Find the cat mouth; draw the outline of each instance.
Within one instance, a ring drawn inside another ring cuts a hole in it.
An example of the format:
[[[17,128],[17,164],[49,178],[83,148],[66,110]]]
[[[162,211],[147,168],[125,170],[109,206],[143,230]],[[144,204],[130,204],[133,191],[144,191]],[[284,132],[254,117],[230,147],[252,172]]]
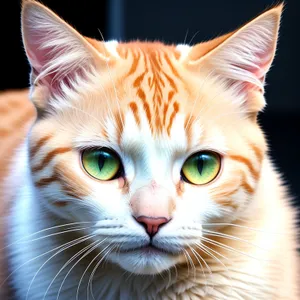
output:
[[[144,246],[138,247],[129,248],[125,249],[120,249],[119,248],[118,253],[134,253],[138,252],[143,254],[150,255],[165,254],[172,255],[174,256],[179,254],[179,252],[175,252],[167,249],[160,248],[156,246],[155,247],[152,243],[148,243],[150,244]]]

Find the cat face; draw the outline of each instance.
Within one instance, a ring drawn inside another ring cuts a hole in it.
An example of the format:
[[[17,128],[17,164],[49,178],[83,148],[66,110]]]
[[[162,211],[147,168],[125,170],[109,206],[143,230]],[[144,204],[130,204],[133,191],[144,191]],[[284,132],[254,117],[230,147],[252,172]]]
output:
[[[39,198],[47,208],[69,222],[87,222],[88,226],[81,231],[94,241],[102,254],[128,271],[139,274],[156,274],[186,261],[187,256],[198,258],[206,228],[210,229],[212,223],[221,225],[238,219],[251,205],[251,200],[256,191],[266,147],[262,132],[256,122],[256,114],[264,106],[263,87],[264,78],[274,56],[281,7],[275,8],[263,14],[237,31],[208,42],[191,47],[186,45],[170,46],[159,43],[144,43],[138,42],[123,44],[112,42],[103,43],[83,37],[46,8],[36,2],[26,1],[23,8],[23,36],[25,48],[32,67],[32,86],[31,95],[39,114],[29,138],[31,173]]]

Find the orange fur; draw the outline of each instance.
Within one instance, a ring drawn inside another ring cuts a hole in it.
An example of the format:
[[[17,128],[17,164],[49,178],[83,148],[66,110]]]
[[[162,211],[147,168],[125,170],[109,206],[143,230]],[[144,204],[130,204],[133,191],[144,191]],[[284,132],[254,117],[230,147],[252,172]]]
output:
[[[254,117],[261,108],[263,96],[259,88],[248,88],[254,84],[247,83],[239,92],[247,92],[246,101],[234,102],[235,94],[228,86],[211,75],[212,58],[228,43],[235,37],[238,30],[216,39],[197,45],[182,59],[180,51],[174,46],[169,46],[161,43],[141,42],[122,43],[117,45],[115,51],[121,57],[117,58],[106,47],[104,43],[88,38],[83,39],[93,50],[97,66],[101,66],[101,76],[84,87],[79,94],[73,93],[72,105],[37,120],[33,127],[29,140],[30,146],[31,170],[35,180],[35,185],[42,193],[54,183],[59,185],[64,195],[83,199],[90,196],[94,180],[73,170],[70,166],[78,160],[76,144],[78,138],[84,138],[85,141],[114,143],[121,147],[125,130],[124,121],[128,112],[132,113],[137,128],[141,129],[145,119],[154,139],[172,139],[177,133],[172,130],[182,115],[186,140],[186,153],[192,151],[197,137],[197,146],[211,146],[217,151],[219,143],[223,148],[223,162],[225,166],[216,180],[209,183],[206,187],[215,205],[225,210],[232,224],[219,230],[222,236],[208,232],[212,240],[203,239],[203,247],[187,250],[195,264],[199,262],[199,256],[205,259],[208,264],[212,264],[213,272],[212,278],[225,275],[223,268],[213,262],[215,257],[211,254],[218,252],[221,256],[229,259],[229,268],[240,269],[232,273],[238,283],[243,270],[249,270],[249,277],[245,276],[245,282],[250,277],[255,279],[255,270],[247,260],[238,258],[237,252],[246,252],[266,259],[265,254],[257,253],[253,244],[260,243],[269,236],[263,230],[273,219],[275,214],[279,216],[280,224],[274,223],[276,231],[292,232],[287,240],[276,236],[276,247],[270,249],[269,257],[276,260],[277,266],[269,265],[264,271],[263,276],[268,284],[274,285],[269,299],[285,299],[275,295],[288,295],[289,299],[296,300],[297,291],[295,283],[298,272],[296,249],[295,215],[288,203],[285,190],[268,160],[266,143],[263,134]],[[42,84],[38,82],[32,96],[37,108],[48,111],[47,100],[42,98],[47,94],[41,92]],[[182,200],[186,192],[196,188],[178,178],[174,185],[177,199]],[[12,129],[5,127],[3,122],[0,134],[13,140],[8,149],[13,149],[25,132],[17,133],[17,139]],[[12,122],[13,126],[21,126],[33,119],[32,108],[25,108],[25,114]],[[123,195],[130,194],[130,179],[122,178],[117,184]],[[265,194],[265,185],[276,190],[277,199],[260,199],[260,194]],[[115,141],[112,141],[110,129],[104,126],[102,122],[107,116],[111,117],[115,131]],[[272,9],[269,14],[277,20],[280,15],[281,7]],[[0,115],[9,115],[10,108],[0,106]],[[58,208],[68,206],[67,200],[59,202],[53,202]],[[291,251],[291,255],[281,260],[280,258],[285,251]],[[185,262],[178,269],[186,270],[189,262]],[[209,269],[206,265],[203,272],[209,277]],[[257,270],[261,267],[258,262],[253,262]],[[254,230],[242,230],[244,226]],[[129,151],[134,151],[134,142]],[[251,242],[245,245],[244,238]],[[25,98],[23,93],[17,96]],[[12,94],[7,97],[15,99]],[[285,278],[281,283],[280,276]],[[194,138],[195,132],[200,134]],[[49,172],[52,164],[53,172]],[[229,248],[237,250],[233,253]],[[277,248],[278,242],[282,248]]]

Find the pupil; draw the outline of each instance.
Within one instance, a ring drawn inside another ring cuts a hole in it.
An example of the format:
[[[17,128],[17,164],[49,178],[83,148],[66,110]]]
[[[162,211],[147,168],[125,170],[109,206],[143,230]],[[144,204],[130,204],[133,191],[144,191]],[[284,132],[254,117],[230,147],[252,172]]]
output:
[[[105,158],[106,160],[105,156],[101,155],[100,157],[99,155],[98,166],[100,171],[102,171],[102,167],[103,169],[105,162]]]
[[[200,157],[197,162],[197,168],[200,175],[202,175],[203,168],[204,164],[204,161],[202,157]]]

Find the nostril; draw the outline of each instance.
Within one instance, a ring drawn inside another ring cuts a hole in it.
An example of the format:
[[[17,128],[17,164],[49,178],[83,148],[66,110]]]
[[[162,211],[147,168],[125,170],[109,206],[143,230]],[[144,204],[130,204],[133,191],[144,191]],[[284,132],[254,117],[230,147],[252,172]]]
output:
[[[138,223],[140,223],[145,229],[147,232],[148,227],[146,223],[138,221]]]
[[[161,227],[170,221],[170,219],[168,219],[165,217],[152,217],[144,216],[140,216],[136,218],[135,218],[137,222],[141,224],[145,229],[149,236],[152,237],[158,232]]]

